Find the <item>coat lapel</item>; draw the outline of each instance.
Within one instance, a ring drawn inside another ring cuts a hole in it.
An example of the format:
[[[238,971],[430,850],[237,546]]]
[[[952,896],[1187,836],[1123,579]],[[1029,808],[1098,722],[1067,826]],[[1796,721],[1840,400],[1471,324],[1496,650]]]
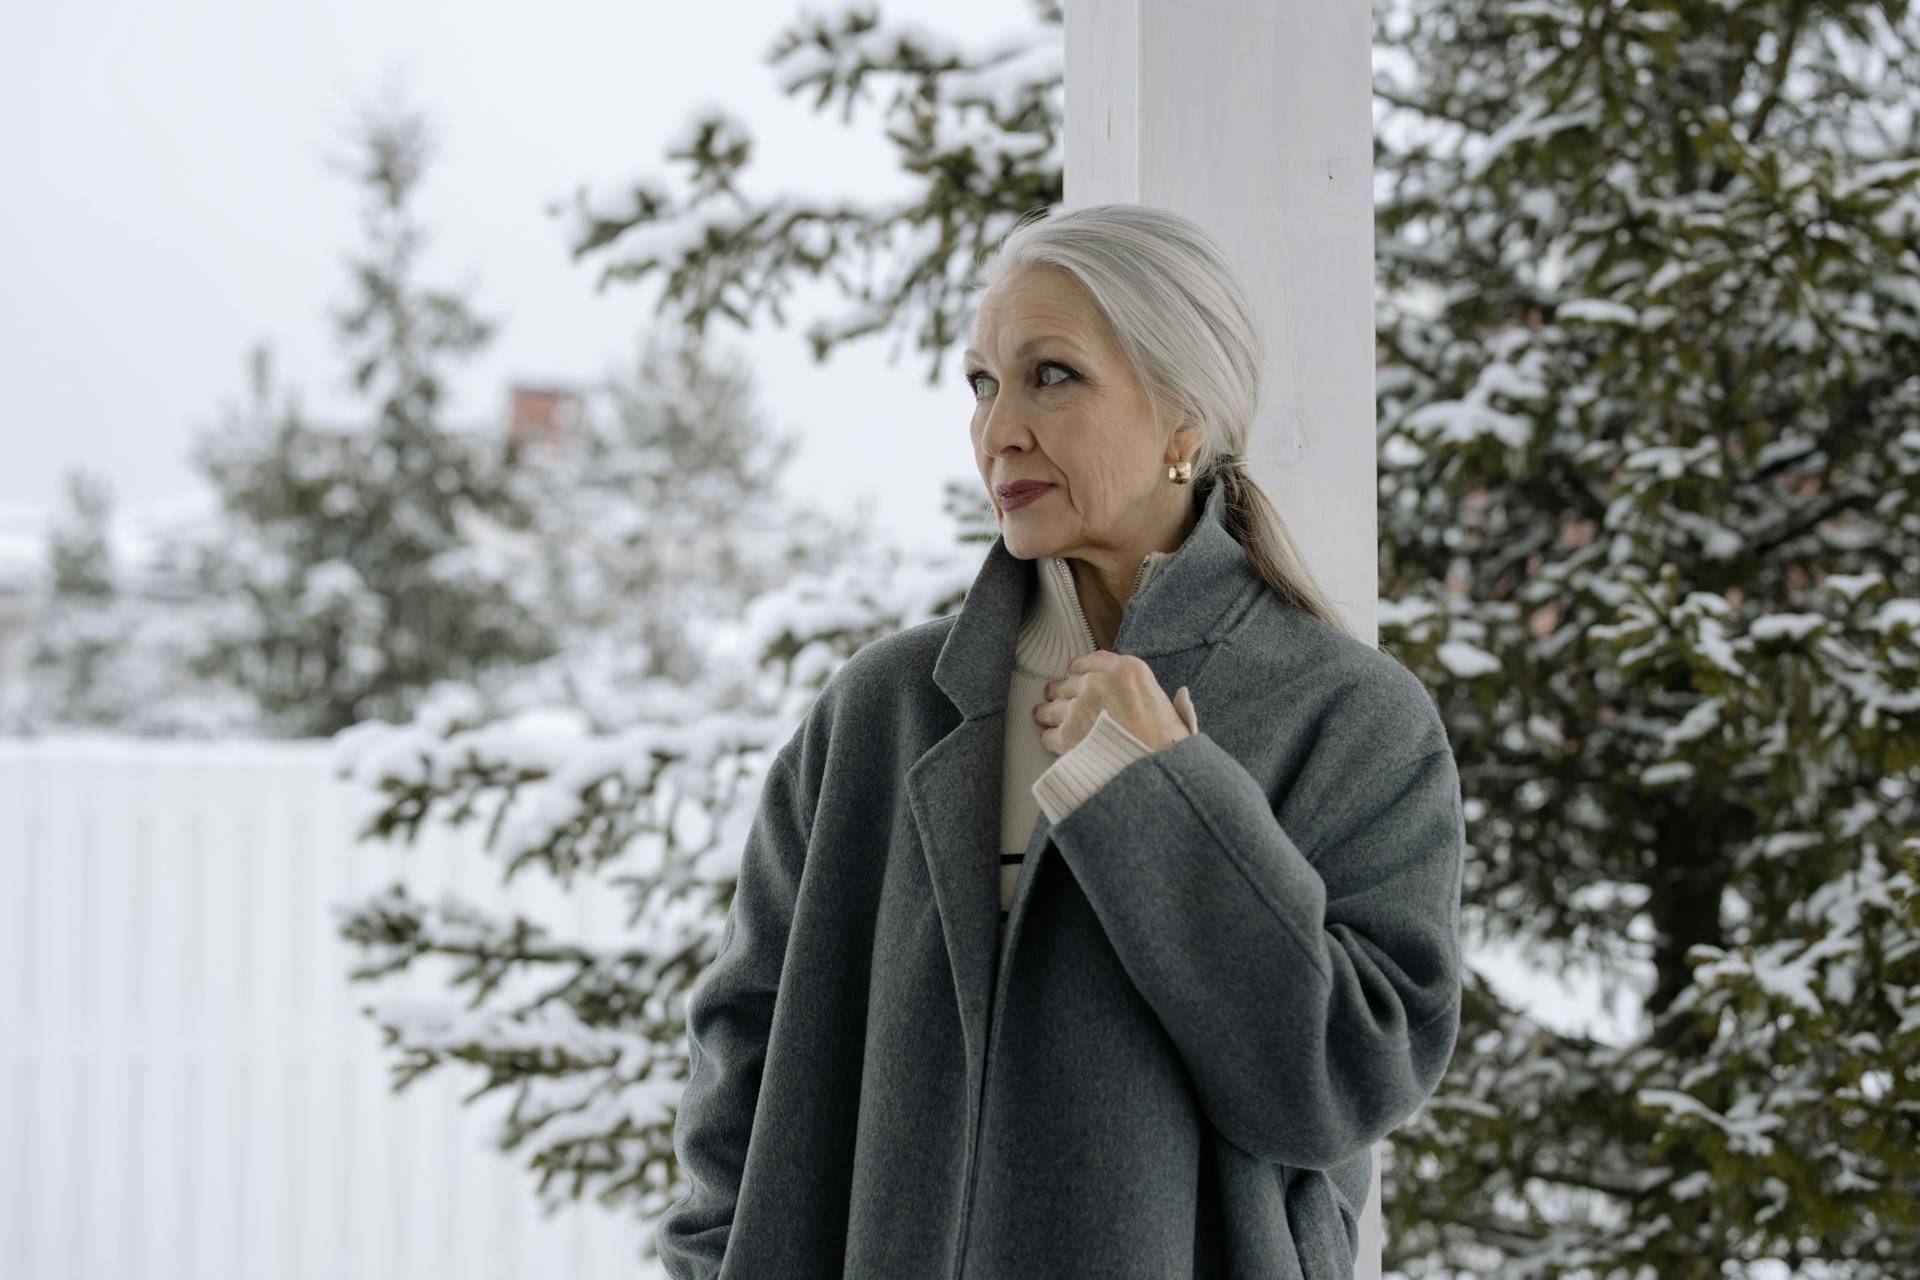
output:
[[[999,836],[1006,705],[1012,672],[1014,638],[1032,578],[1033,562],[1014,557],[997,534],[934,663],[933,678],[959,711],[960,721],[906,770],[906,790],[928,867],[951,963],[972,1078],[983,1069],[993,984],[999,904]],[[1201,516],[1181,546],[1126,606],[1113,651],[1143,657],[1166,688],[1188,683],[1204,728],[1206,712],[1196,678],[1213,646],[1236,624],[1264,587],[1225,522],[1224,488],[1213,483],[1204,494]],[[1028,857],[1008,920],[1009,942],[1020,924],[1028,891],[1046,849],[1044,814],[1029,840]]]

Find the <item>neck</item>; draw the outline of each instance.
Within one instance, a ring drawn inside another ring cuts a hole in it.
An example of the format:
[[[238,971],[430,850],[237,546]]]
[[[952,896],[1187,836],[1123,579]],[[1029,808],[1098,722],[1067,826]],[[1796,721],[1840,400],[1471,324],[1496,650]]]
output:
[[[1198,521],[1199,514],[1193,503],[1184,500],[1187,492],[1182,488],[1180,507],[1169,531],[1145,545],[1115,555],[1096,549],[1081,555],[1064,555],[1072,571],[1076,593],[1099,648],[1110,649],[1126,606],[1141,583],[1149,553],[1156,552],[1169,555],[1183,544]]]

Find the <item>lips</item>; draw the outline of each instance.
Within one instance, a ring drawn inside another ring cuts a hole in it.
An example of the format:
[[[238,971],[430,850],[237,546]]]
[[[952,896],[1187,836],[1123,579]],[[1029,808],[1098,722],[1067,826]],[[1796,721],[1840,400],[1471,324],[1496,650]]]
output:
[[[1021,481],[1004,487],[999,490],[1000,495],[1004,500],[1019,497],[1029,493],[1041,491],[1053,487],[1049,482]]]
[[[999,504],[1001,512],[1015,511],[1037,502],[1054,488],[1053,484],[1029,482],[1017,482],[1013,489],[1003,492]]]

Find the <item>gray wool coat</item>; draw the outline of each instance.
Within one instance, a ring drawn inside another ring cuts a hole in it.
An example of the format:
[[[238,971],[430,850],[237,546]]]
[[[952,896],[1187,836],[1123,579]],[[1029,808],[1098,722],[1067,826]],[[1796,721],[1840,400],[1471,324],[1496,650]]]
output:
[[[1133,762],[1057,825],[1037,819],[999,951],[999,804],[1013,637],[1034,569],[996,538],[959,612],[872,641],[840,666],[771,764],[716,953],[687,1001],[691,1072],[675,1121],[676,1158],[690,1189],[657,1220],[656,1244],[670,1276],[878,1280],[1350,1277],[1374,1143],[1403,1122],[1437,1087],[1456,1043],[1462,990],[1458,922],[1466,837],[1455,762],[1432,696],[1399,662],[1284,602],[1263,584],[1222,522],[1217,485],[1180,549],[1126,606],[1113,651],[1142,657],[1166,690],[1188,685],[1202,730]]]

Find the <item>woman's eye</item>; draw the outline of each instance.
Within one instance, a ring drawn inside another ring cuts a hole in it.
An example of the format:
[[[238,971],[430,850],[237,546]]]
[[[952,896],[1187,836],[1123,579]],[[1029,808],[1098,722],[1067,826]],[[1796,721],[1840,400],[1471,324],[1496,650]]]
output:
[[[1062,379],[1051,381],[1041,380],[1040,386],[1049,387],[1058,386],[1077,377],[1070,368],[1056,361],[1043,361],[1036,368],[1043,373],[1051,367],[1064,375]],[[993,381],[992,376],[980,371],[974,371],[967,374],[966,381],[977,398],[981,395],[979,380]]]

